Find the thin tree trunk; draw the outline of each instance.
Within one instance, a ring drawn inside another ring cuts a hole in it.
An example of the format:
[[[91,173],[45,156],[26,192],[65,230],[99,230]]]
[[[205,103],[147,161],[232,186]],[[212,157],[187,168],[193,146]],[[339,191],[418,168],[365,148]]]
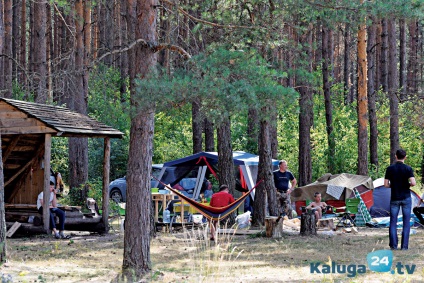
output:
[[[19,81],[20,85],[25,86],[26,84],[26,76],[25,72],[27,71],[27,59],[26,61],[27,55],[27,50],[26,46],[27,40],[27,35],[26,33],[27,29],[26,25],[27,23],[26,4],[26,0],[22,0],[21,2],[20,33],[21,34],[20,39],[20,45],[19,64],[22,70],[19,70],[20,74],[18,78],[18,83]]]
[[[209,119],[205,118],[204,121],[205,142],[205,151],[208,152],[214,152],[215,150],[215,143],[214,126],[212,122]]]
[[[0,54],[3,54],[4,42],[5,31],[4,26],[4,14],[2,13],[0,13]],[[3,91],[5,82],[4,78],[3,67],[4,58],[0,58],[0,97],[3,97]],[[3,1],[0,0],[0,11],[3,11]],[[1,152],[1,147],[0,150]]]
[[[387,20],[383,18],[382,22],[381,43],[381,58],[380,56],[381,81],[380,83],[384,92],[387,92],[389,88],[388,85],[388,50],[389,50],[388,43],[388,27]]]
[[[368,134],[367,130],[368,120],[368,114],[367,110],[368,106],[367,89],[367,50],[366,39],[367,35],[366,26],[364,22],[360,27],[358,34],[358,43],[357,47],[358,53],[358,95],[357,99],[358,107],[357,105],[358,117],[358,171],[357,171],[359,175],[368,175]],[[360,1],[363,3],[363,0]]]
[[[350,70],[351,63],[350,56],[350,31],[349,33],[350,25],[348,24],[345,25],[344,38],[344,78],[345,100],[345,104],[351,104],[354,100],[355,99],[351,96],[352,90],[351,92],[352,85],[350,73],[353,70]]]
[[[257,109],[253,107],[248,108],[247,127],[247,151],[256,154],[258,151],[258,139],[259,123]]]
[[[5,212],[4,191],[4,180],[3,169],[2,152],[1,147],[2,149],[1,138],[1,133],[0,136],[0,262],[5,264],[7,256],[6,251],[6,227]],[[0,51],[1,49],[1,39],[0,41]],[[1,28],[0,29],[0,37],[1,35]],[[2,5],[0,2],[0,9]],[[0,19],[1,21],[1,17],[0,15]],[[0,26],[1,27],[1,23]]]
[[[407,70],[406,68],[407,64],[406,56],[407,54],[406,47],[407,43],[406,32],[406,24],[404,19],[400,19],[402,20],[399,20],[399,40],[400,44],[399,55],[399,82],[400,96],[401,100],[405,99],[407,94],[406,93]]]
[[[419,42],[418,25],[417,20],[412,20],[409,26],[409,41],[408,68],[407,79],[408,93],[413,93],[417,92],[418,88],[417,89],[418,73],[418,40]]]
[[[298,89],[300,94],[299,105],[300,110],[299,115],[299,178],[298,182],[299,186],[303,186],[312,182],[312,177],[311,145],[311,128],[313,124],[313,95],[307,81],[303,79],[296,79],[297,83],[300,85]],[[301,43],[303,46],[304,52],[307,57],[303,60],[310,63],[311,59],[311,48],[310,44],[311,32],[307,33],[309,34],[303,35]],[[310,64],[306,69],[312,71]]]
[[[19,51],[20,46],[19,42],[20,34],[20,18],[21,14],[19,13],[21,8],[20,7],[21,1],[17,0],[13,0],[13,24],[12,31],[13,35],[12,46],[12,58],[14,59],[12,63],[12,81],[16,81],[20,70],[18,64],[17,65],[18,59],[18,54],[20,54],[20,49]]]
[[[328,158],[327,160],[328,172],[334,172],[335,168],[335,139],[333,133],[333,118],[332,114],[333,109],[332,105],[331,92],[330,71],[331,57],[329,53],[332,39],[329,29],[323,25],[322,30],[322,68],[323,88],[325,104],[326,129],[327,133],[328,149]]]
[[[46,80],[47,70],[47,61],[46,52],[47,48],[46,41],[46,17],[47,19],[46,10],[46,3],[42,1],[40,2],[34,2],[34,34],[32,34],[34,41],[34,47],[36,47],[33,53],[34,55],[34,78],[33,83],[34,90],[36,94],[35,98],[35,102],[40,103],[47,103],[47,84]]]
[[[269,105],[271,106],[270,115],[270,128],[269,132],[271,141],[271,154],[272,158],[277,159],[278,159],[278,140],[277,121],[277,111],[275,105]]]
[[[13,79],[12,70],[13,72],[12,65],[13,60],[12,47],[12,37],[13,15],[12,0],[4,0],[4,35],[3,58],[2,56],[3,62],[3,67],[2,65],[4,80],[4,84],[1,92],[0,89],[0,95],[7,98],[12,98],[12,77]]]
[[[192,103],[192,132],[193,150],[193,154],[197,153],[202,151],[202,139],[203,125],[201,117],[200,108],[200,98],[196,98]]]
[[[395,153],[399,146],[399,103],[398,96],[396,95],[398,88],[397,65],[397,48],[396,27],[395,20],[391,18],[388,22],[388,45],[389,49],[388,76],[388,87],[390,110],[390,159],[391,163],[395,162]]]
[[[369,148],[370,152],[370,164],[378,171],[378,137],[376,103],[376,65],[375,67],[376,59],[376,47],[377,25],[375,19],[372,19],[372,24],[368,28],[367,54],[368,68],[368,73],[367,71],[368,79],[368,107],[370,130]]]

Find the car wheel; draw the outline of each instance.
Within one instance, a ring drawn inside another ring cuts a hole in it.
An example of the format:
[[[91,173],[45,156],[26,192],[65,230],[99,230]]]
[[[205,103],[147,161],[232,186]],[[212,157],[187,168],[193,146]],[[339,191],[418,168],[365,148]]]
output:
[[[119,189],[115,189],[111,191],[110,197],[111,199],[118,203],[123,201],[123,198],[121,193]]]

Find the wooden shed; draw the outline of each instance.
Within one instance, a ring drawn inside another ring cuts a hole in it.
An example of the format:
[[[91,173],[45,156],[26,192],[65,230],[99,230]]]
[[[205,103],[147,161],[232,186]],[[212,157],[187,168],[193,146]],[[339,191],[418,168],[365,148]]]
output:
[[[0,130],[3,167],[5,200],[5,206],[11,205],[15,207],[35,204],[38,194],[44,189],[46,199],[49,194],[51,137],[71,137],[104,138],[103,186],[103,215],[102,220],[104,227],[108,227],[108,195],[110,156],[110,138],[122,138],[123,133],[91,118],[63,107],[27,102],[3,98],[0,98]],[[44,229],[48,231],[48,223],[44,223]],[[47,209],[44,213],[49,213]]]

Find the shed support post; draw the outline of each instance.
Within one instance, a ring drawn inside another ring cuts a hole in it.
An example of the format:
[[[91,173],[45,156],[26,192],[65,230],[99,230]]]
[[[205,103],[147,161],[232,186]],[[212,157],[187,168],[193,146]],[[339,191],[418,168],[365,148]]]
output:
[[[44,175],[43,198],[43,203],[44,201],[43,209],[43,213],[44,229],[48,235],[49,233],[50,235],[50,211],[49,207],[50,201],[50,173],[51,151],[51,134],[45,134],[44,159]]]
[[[110,166],[110,138],[105,138],[104,141],[104,148],[103,169],[103,181],[102,200],[103,198],[102,205],[102,220],[105,227],[104,228],[104,232],[107,233],[109,229],[108,217],[109,213],[109,199],[108,188],[109,184]]]

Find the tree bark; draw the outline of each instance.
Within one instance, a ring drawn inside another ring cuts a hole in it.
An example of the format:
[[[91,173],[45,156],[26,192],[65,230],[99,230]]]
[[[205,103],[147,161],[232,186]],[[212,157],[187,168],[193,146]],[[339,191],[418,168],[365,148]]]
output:
[[[46,17],[47,19],[46,10],[46,3],[42,1],[40,2],[34,2],[34,34],[32,35],[34,40],[34,47],[36,47],[33,52],[34,56],[34,76],[33,85],[35,94],[35,102],[40,103],[47,103],[47,83],[46,79],[47,71],[47,61],[46,52],[47,48],[46,41]]]
[[[305,79],[300,78],[296,79],[300,95],[299,104],[300,111],[299,114],[299,171],[298,185],[301,186],[311,183],[312,179],[311,143],[311,128],[313,124],[313,95],[308,83]],[[303,61],[310,62],[311,58],[311,47],[309,46],[310,42],[311,32],[307,34],[303,35],[301,42],[303,46],[303,50],[307,57]],[[304,67],[308,71],[312,71],[310,65]]]
[[[325,104],[326,129],[327,133],[328,151],[327,162],[328,172],[335,172],[335,139],[333,133],[333,118],[332,114],[333,109],[332,105],[331,92],[330,72],[331,60],[330,50],[332,40],[331,36],[330,31],[327,27],[323,26],[322,29],[322,68],[323,88]]]
[[[138,46],[128,51],[129,59],[130,90],[133,115],[131,119],[130,140],[127,180],[127,194],[128,194],[124,243],[123,270],[123,279],[130,281],[137,281],[151,270],[150,252],[151,206],[150,179],[153,150],[154,121],[155,107],[153,103],[146,104],[140,104],[136,92],[136,76],[143,78],[157,65],[157,56],[148,48]],[[154,0],[127,0],[127,17],[128,39],[132,41],[141,38],[150,42],[156,42],[156,27],[158,2]]]
[[[74,9],[76,17],[75,24],[75,69],[72,82],[74,87],[74,94],[70,99],[72,100],[71,109],[82,114],[87,114],[88,86],[84,86],[84,28],[83,24],[84,14],[84,10],[82,0],[76,0],[75,3]],[[69,138],[69,158],[70,178],[69,185],[71,190],[75,190],[80,186],[86,183],[88,179],[88,138]],[[86,197],[86,190],[84,189],[81,193],[81,200],[84,201]]]
[[[0,54],[4,53],[3,52],[4,44],[4,37],[5,33],[4,28],[4,13],[0,13]],[[5,79],[4,81],[3,69],[3,65],[4,59],[2,58],[0,58],[0,96],[3,96],[2,91],[4,89]],[[0,1],[0,11],[3,11],[3,1]],[[1,148],[0,150],[1,152]]]
[[[2,149],[1,138],[1,133],[0,136],[0,262],[5,264],[7,256],[6,251],[6,227],[5,212],[4,191],[4,180],[3,169],[2,152],[1,147]],[[1,39],[0,41],[0,51],[1,49]],[[0,29],[0,35],[1,33],[1,27]],[[0,9],[1,7],[1,2],[0,4]],[[1,15],[0,18],[1,20]]]
[[[192,103],[192,132],[193,150],[193,154],[197,153],[202,151],[202,139],[203,125],[201,117],[202,116],[200,112],[200,98],[195,98]]]
[[[380,82],[383,92],[387,92],[389,88],[388,85],[388,50],[389,49],[388,44],[388,24],[386,19],[382,19],[381,37],[381,41],[380,66],[381,82]]]
[[[395,153],[399,146],[399,103],[398,96],[396,95],[398,88],[397,63],[398,65],[397,56],[397,48],[396,27],[395,20],[391,18],[388,22],[388,45],[389,49],[388,76],[388,90],[390,109],[390,159],[391,163],[395,162]]]
[[[368,122],[368,114],[367,109],[368,105],[367,90],[367,55],[366,40],[367,34],[365,22],[359,26],[361,27],[358,32],[358,42],[357,46],[358,50],[358,95],[357,99],[358,107],[357,105],[358,117],[358,172],[357,170],[358,175],[368,175],[368,134],[367,130]],[[363,0],[361,0],[362,4]]]
[[[19,83],[24,86],[26,85],[26,78],[25,71],[27,71],[27,62],[26,57],[27,59],[27,47],[26,49],[27,38],[26,33],[27,29],[26,24],[27,26],[26,2],[26,0],[22,0],[21,2],[20,33],[21,34],[20,39],[20,46],[19,63],[22,69],[19,71],[20,73],[18,80]]]
[[[376,99],[376,53],[376,46],[377,26],[375,18],[372,20],[372,24],[368,28],[367,54],[368,68],[367,74],[368,78],[367,85],[368,83],[368,111],[369,115],[370,135],[369,143],[370,157],[370,164],[378,171],[378,135],[377,122]]]
[[[225,116],[223,120],[217,129],[218,155],[219,181],[220,185],[227,184],[229,188],[230,193],[234,195],[235,183],[235,170],[234,165],[232,148],[231,141],[231,137],[230,118]]]
[[[418,24],[417,20],[413,20],[408,24],[409,34],[409,39],[408,68],[407,79],[408,93],[413,93],[417,92],[418,72],[419,68],[418,67],[418,45],[419,39],[418,28]]]
[[[207,118],[205,118],[204,121],[205,142],[205,151],[208,152],[214,152],[215,150],[214,126],[212,122]]]
[[[12,35],[13,15],[12,0],[4,0],[4,43],[3,50],[2,54],[5,55],[2,57],[3,63],[3,68],[2,66],[3,74],[3,84],[2,89],[0,89],[0,95],[6,98],[12,98],[12,82],[13,74],[12,76],[13,71],[12,66],[13,59],[12,50]],[[1,94],[2,90],[3,94]]]
[[[344,78],[345,100],[345,104],[349,104],[353,102],[354,100],[351,89],[352,89],[352,83],[350,77],[350,72],[353,70],[350,70],[351,63],[350,56],[350,25],[346,23],[344,33]]]
[[[258,139],[259,123],[257,109],[253,107],[248,108],[247,127],[247,146],[246,144],[247,151],[256,154],[258,151]]]
[[[407,96],[406,92],[407,70],[406,68],[407,64],[406,60],[407,61],[406,57],[407,53],[406,48],[407,43],[406,32],[406,24],[404,19],[400,19],[399,22],[399,41],[400,45],[399,52],[399,81],[400,97],[401,101],[405,99]]]

